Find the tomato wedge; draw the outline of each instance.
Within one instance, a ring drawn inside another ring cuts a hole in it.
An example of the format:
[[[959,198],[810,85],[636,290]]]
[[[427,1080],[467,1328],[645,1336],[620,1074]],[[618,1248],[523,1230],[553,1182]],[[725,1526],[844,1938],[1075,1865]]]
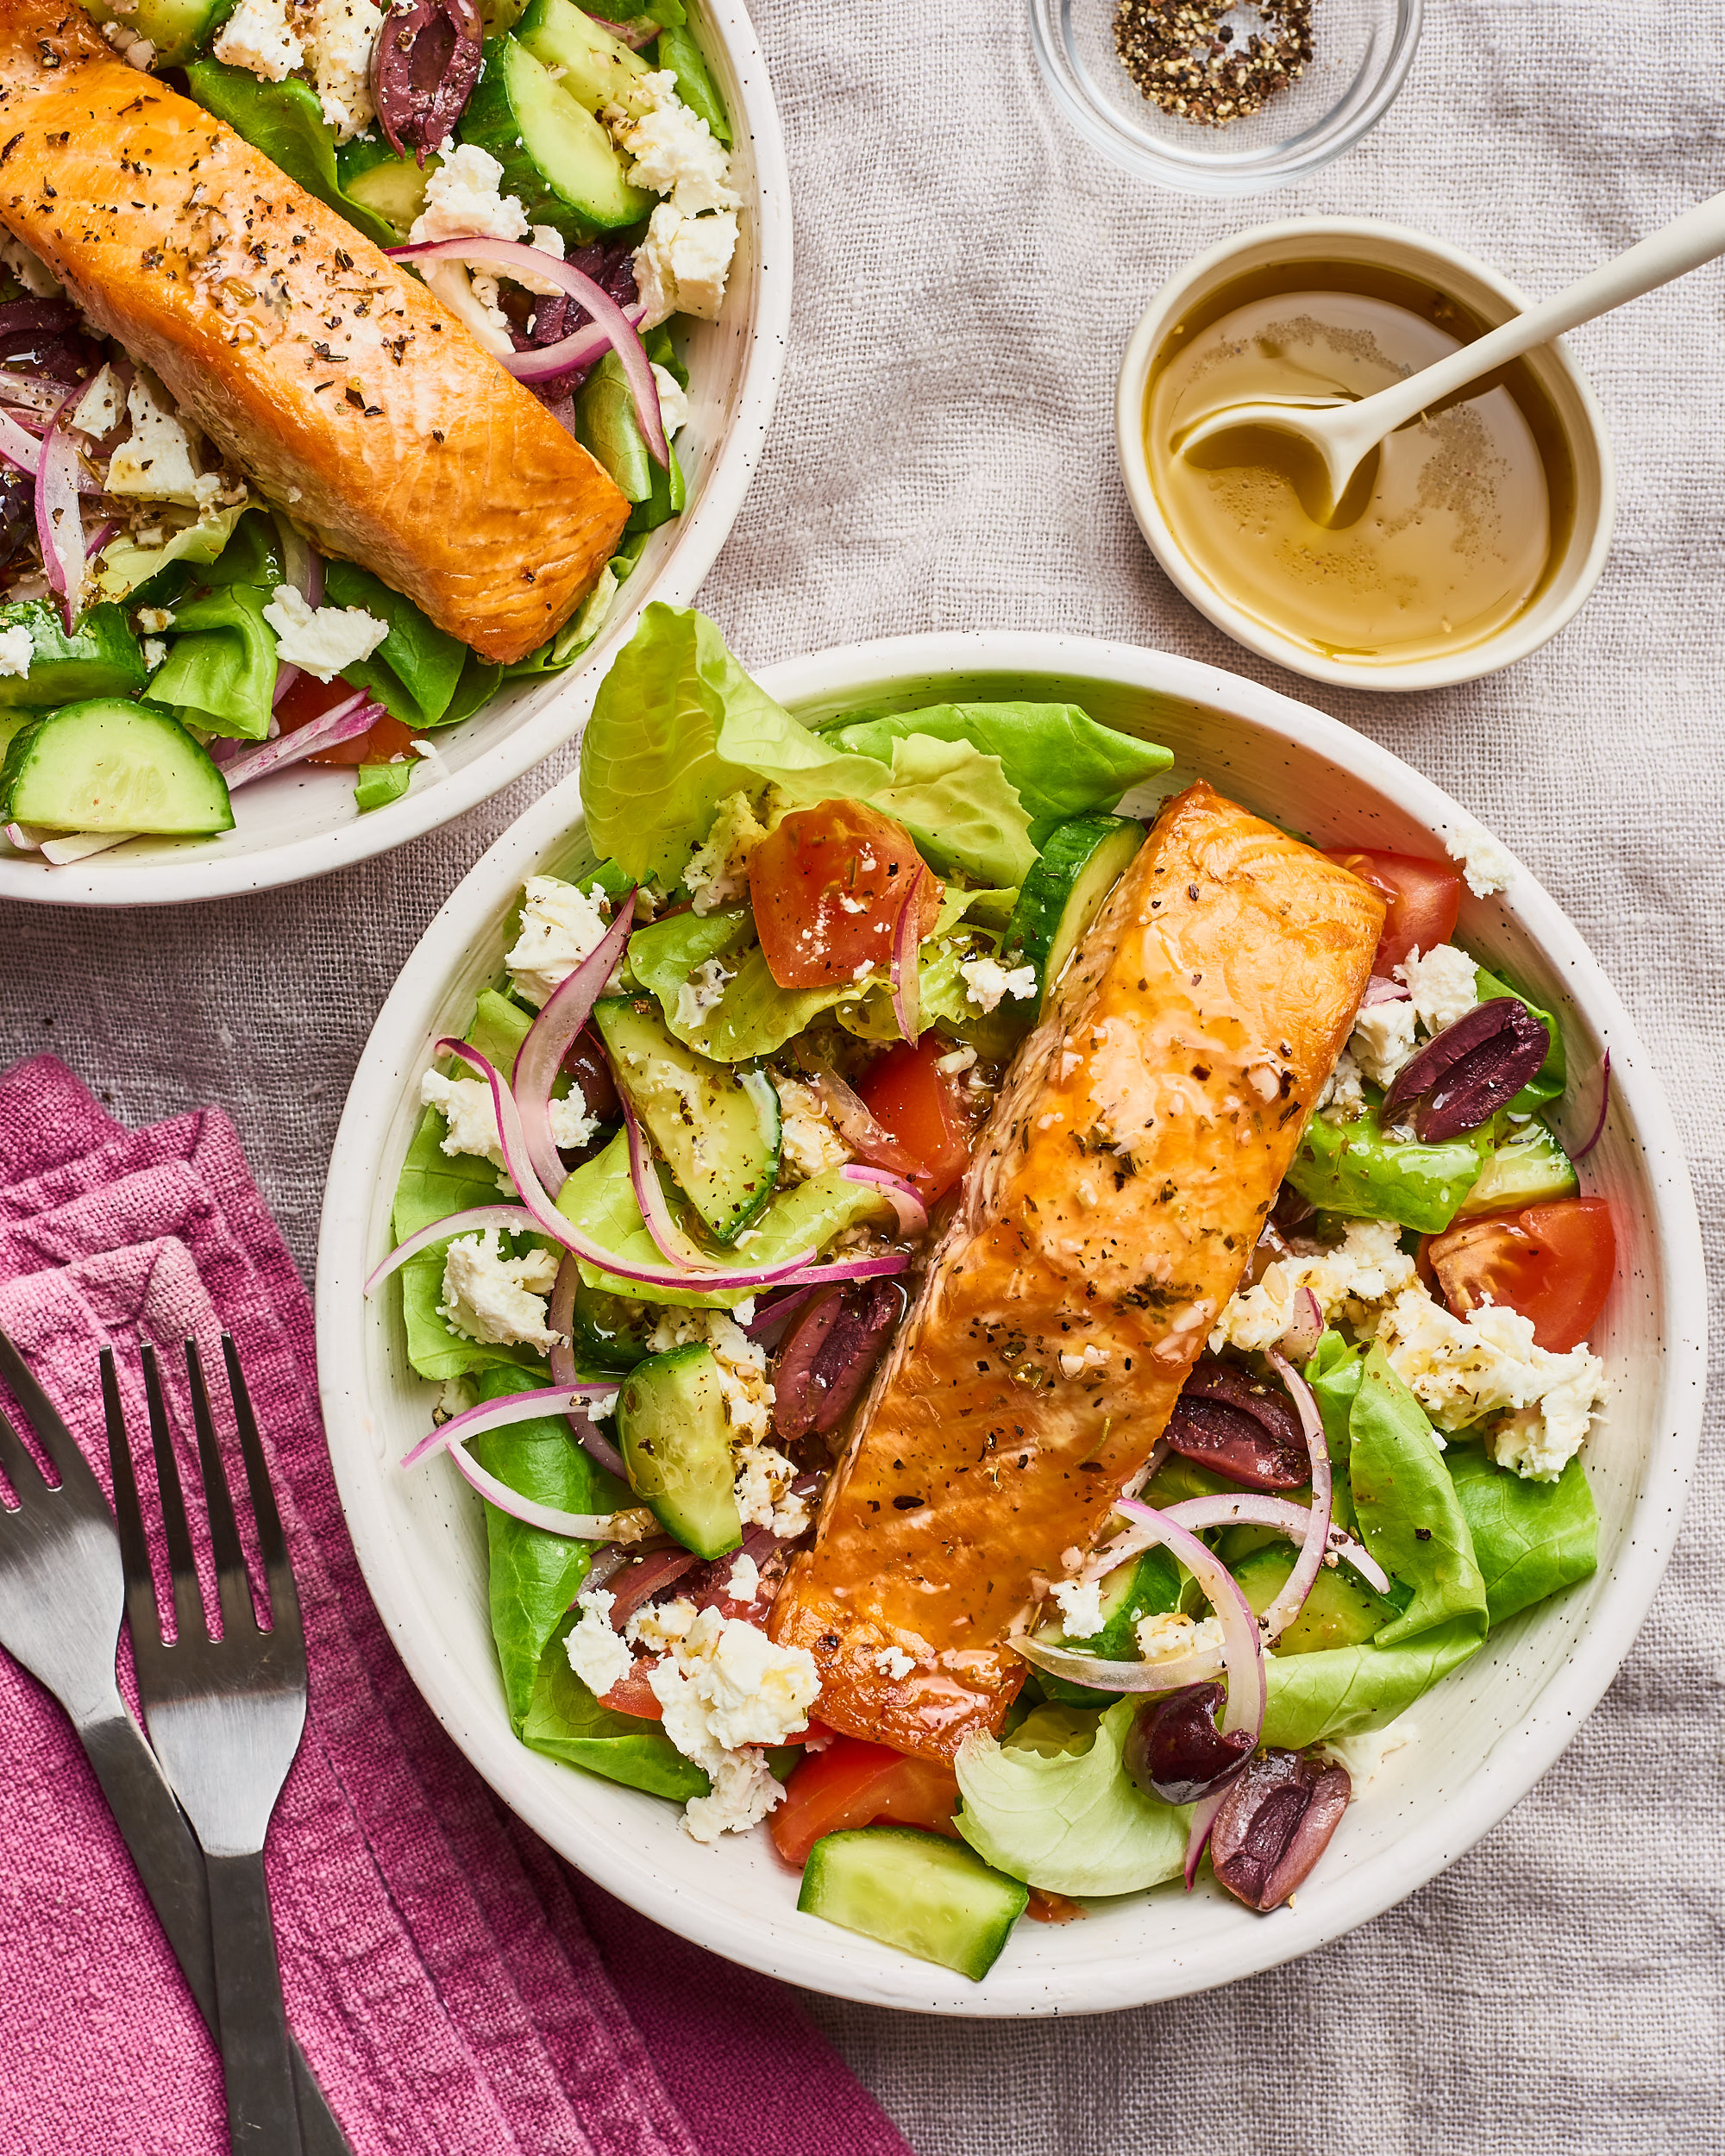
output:
[[[1462,887],[1462,874],[1448,862],[1375,850],[1331,849],[1326,856],[1359,877],[1383,899],[1389,910],[1372,968],[1373,974],[1389,978],[1415,947],[1424,953],[1450,940],[1457,925]]]
[[[599,1700],[599,1704],[613,1712],[655,1720],[662,1720],[664,1709],[651,1689],[648,1677],[658,1658],[637,1658],[628,1676],[618,1681]]]
[[[321,766],[356,767],[363,763],[389,761],[411,754],[412,730],[403,723],[385,714],[364,734],[311,754],[305,761]],[[293,733],[356,693],[354,687],[338,676],[327,684],[303,672],[284,694],[274,712],[284,735]]]
[[[787,815],[750,856],[750,890],[762,951],[775,981],[783,988],[812,988],[858,980],[869,970],[890,965],[895,926],[921,860],[905,827],[863,803],[836,799]],[[943,886],[926,870],[919,885],[919,935],[927,935],[938,914]]]
[[[886,1746],[849,1737],[837,1737],[825,1750],[807,1757],[794,1770],[785,1787],[785,1798],[769,1816],[769,1827],[778,1855],[791,1867],[800,1870],[815,1842],[829,1833],[884,1821],[955,1835],[951,1818],[960,1802],[955,1773],[946,1764],[908,1758]]]
[[[917,1044],[900,1043],[869,1068],[856,1090],[871,1113],[915,1163],[907,1176],[926,1202],[932,1203],[957,1183],[968,1163],[970,1152],[969,1130],[948,1081],[936,1066],[947,1050],[945,1042],[932,1032]]]
[[[1532,1321],[1536,1344],[1552,1352],[1566,1352],[1585,1339],[1603,1307],[1615,1273],[1616,1241],[1609,1208],[1605,1200],[1588,1197],[1535,1205],[1515,1213],[1469,1219],[1425,1243],[1421,1250],[1452,1312],[1464,1317],[1486,1301],[1514,1309]]]

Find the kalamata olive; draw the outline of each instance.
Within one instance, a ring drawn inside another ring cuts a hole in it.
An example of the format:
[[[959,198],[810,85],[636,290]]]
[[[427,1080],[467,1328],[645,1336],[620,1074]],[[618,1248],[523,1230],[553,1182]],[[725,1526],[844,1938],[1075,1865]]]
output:
[[[1349,1802],[1352,1788],[1346,1770],[1313,1754],[1272,1747],[1252,1759],[1228,1791],[1215,1820],[1209,1846],[1214,1876],[1227,1891],[1252,1908],[1266,1912],[1283,1904],[1303,1882],[1322,1854]]]
[[[1171,1450],[1214,1469],[1253,1490],[1273,1491],[1299,1488],[1310,1478],[1310,1455],[1298,1416],[1283,1392],[1237,1365],[1206,1358],[1195,1366],[1177,1401],[1164,1433]]]
[[[853,1282],[820,1294],[809,1306],[787,1339],[774,1376],[775,1432],[785,1439],[831,1433],[856,1402],[906,1308],[904,1290],[896,1281],[875,1278]]]
[[[0,467],[0,567],[13,561],[34,531],[34,489],[28,476],[9,467]]]
[[[593,1030],[589,1025],[578,1034],[563,1056],[562,1068],[582,1095],[588,1115],[603,1124],[618,1119],[622,1110],[607,1057]]]
[[[1414,1130],[1422,1142],[1440,1142],[1481,1127],[1538,1074],[1550,1050],[1549,1029],[1517,999],[1506,996],[1478,1005],[1439,1034],[1398,1073],[1384,1098],[1382,1112],[1386,1121],[1413,1102]]]
[[[1221,1733],[1214,1718],[1225,1698],[1224,1687],[1213,1682],[1193,1685],[1144,1704],[1133,1720],[1124,1747],[1123,1762],[1128,1776],[1142,1789],[1175,1805],[1189,1804],[1213,1793],[1239,1772],[1254,1748],[1250,1732]]]
[[[437,149],[460,121],[481,69],[483,25],[474,0],[405,0],[388,12],[372,53],[371,79],[373,99],[384,133],[398,155],[413,150],[422,167],[429,152]]]

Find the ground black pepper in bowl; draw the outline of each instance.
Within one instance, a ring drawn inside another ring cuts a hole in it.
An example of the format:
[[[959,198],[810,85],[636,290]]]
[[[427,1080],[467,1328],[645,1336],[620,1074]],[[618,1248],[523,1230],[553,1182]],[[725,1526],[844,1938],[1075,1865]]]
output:
[[[1243,7],[1230,0],[1120,0],[1114,18],[1115,47],[1120,61],[1144,96],[1164,110],[1201,125],[1222,126],[1258,113],[1276,92],[1300,76],[1312,55],[1312,0],[1264,0]],[[1259,28],[1241,35],[1225,17],[1256,16]]]

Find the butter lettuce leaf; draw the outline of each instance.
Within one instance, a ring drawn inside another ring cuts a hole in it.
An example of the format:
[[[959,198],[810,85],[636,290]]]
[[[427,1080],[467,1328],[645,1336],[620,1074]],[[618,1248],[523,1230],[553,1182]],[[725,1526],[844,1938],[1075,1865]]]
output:
[[[1445,1456],[1486,1588],[1490,1619],[1494,1626],[1534,1603],[1590,1576],[1596,1568],[1597,1515],[1580,1457],[1571,1458],[1555,1483],[1534,1482],[1494,1464],[1481,1445],[1457,1444]]]
[[[431,728],[446,723],[469,655],[467,647],[436,627],[413,603],[353,562],[332,559],[326,567],[326,605],[360,609],[388,625],[385,639],[368,658],[346,666],[341,677],[356,688],[368,689],[396,719],[410,726]]]
[[[1431,1144],[1393,1139],[1383,1130],[1377,1107],[1369,1106],[1355,1119],[1337,1125],[1320,1113],[1309,1117],[1286,1180],[1315,1207],[1350,1217],[1389,1220],[1427,1234],[1446,1229],[1478,1177],[1491,1145],[1491,1125],[1452,1140]]]
[[[678,1752],[658,1723],[616,1713],[603,1707],[570,1667],[561,1641],[574,1618],[564,1620],[545,1651],[519,1734],[529,1747],[630,1787],[680,1802],[709,1794],[711,1784],[705,1772]]]
[[[278,668],[276,639],[262,615],[268,594],[250,583],[233,582],[177,606],[167,656],[150,680],[151,699],[172,706],[184,722],[226,736],[258,740],[267,737]]]
[[[1168,1805],[1140,1790],[1122,1769],[1124,1742],[1141,1702],[1128,1698],[1100,1714],[1053,1706],[1036,1709],[1004,1743],[974,1735],[961,1747],[955,1763],[963,1802],[954,1822],[968,1843],[995,1869],[1047,1891],[1077,1896],[1109,1896],[1154,1886],[1181,1873],[1191,1810]]]
[[[237,505],[179,529],[159,544],[147,547],[124,534],[107,542],[92,566],[95,596],[101,600],[117,601],[135,594],[139,602],[168,603],[191,581],[195,572],[218,561],[244,512],[244,505]]]

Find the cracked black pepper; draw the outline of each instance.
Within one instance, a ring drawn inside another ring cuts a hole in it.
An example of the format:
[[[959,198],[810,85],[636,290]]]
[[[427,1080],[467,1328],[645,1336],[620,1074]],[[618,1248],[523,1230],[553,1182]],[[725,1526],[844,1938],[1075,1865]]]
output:
[[[1256,114],[1276,92],[1301,76],[1312,54],[1312,0],[1264,0],[1245,10],[1233,0],[1120,0],[1114,18],[1114,44],[1120,61],[1144,96],[1164,110],[1201,125],[1222,126]],[[1256,16],[1259,28],[1243,35],[1224,17],[1247,12]]]

